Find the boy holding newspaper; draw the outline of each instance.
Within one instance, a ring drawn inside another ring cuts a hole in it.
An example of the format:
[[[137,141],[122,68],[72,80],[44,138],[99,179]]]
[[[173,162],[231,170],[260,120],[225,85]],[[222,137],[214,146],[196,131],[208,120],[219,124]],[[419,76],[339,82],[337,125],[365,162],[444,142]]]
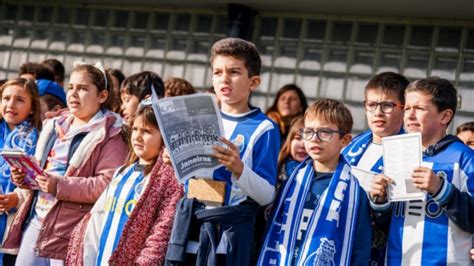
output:
[[[178,206],[166,258],[167,264],[178,265],[195,261],[201,266],[205,262],[227,265],[250,265],[254,240],[255,213],[258,207],[269,204],[274,199],[277,170],[277,162],[280,136],[278,127],[258,109],[249,105],[249,96],[259,85],[261,81],[260,77],[261,59],[256,47],[251,43],[240,39],[228,38],[216,42],[212,48],[211,61],[213,77],[213,86],[220,104],[225,137],[220,139],[226,146],[214,146],[214,155],[223,166],[213,172],[212,179],[193,178],[185,183],[185,189],[188,194]],[[189,191],[203,191],[202,184],[221,189],[222,202],[219,207],[209,205],[204,193],[193,198],[189,198]]]

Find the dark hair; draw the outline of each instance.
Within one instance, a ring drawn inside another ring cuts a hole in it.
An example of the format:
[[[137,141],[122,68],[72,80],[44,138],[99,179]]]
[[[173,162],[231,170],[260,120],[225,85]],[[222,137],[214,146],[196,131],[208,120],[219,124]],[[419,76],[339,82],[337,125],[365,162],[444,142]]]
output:
[[[211,53],[211,67],[216,56],[230,56],[244,61],[244,64],[248,71],[248,77],[256,76],[260,76],[261,66],[261,58],[259,53],[257,49],[253,43],[237,38],[226,38],[218,41],[212,46]]]
[[[31,97],[31,111],[27,119],[31,122],[34,127],[41,131],[42,127],[41,113],[40,108],[39,94],[37,86],[35,82],[28,79],[22,78],[15,78],[10,80],[9,80],[0,87],[0,99],[1,99],[5,88],[12,86],[20,86],[28,92]]]
[[[115,77],[117,79],[118,83],[118,88],[117,92],[113,86],[114,93],[115,93],[119,94],[114,96],[112,107],[112,111],[119,113],[121,108],[122,100],[121,102],[120,92],[120,88],[122,83],[125,79],[125,75],[119,70],[117,69],[108,68],[110,69],[106,69],[106,71],[111,77]],[[112,81],[111,79],[111,83],[113,84]]]
[[[0,82],[0,86],[1,86],[7,82],[9,80],[7,79],[1,79]]]
[[[136,96],[140,101],[146,98],[152,94],[151,87],[152,84],[158,97],[159,98],[163,98],[165,93],[164,85],[162,80],[159,75],[153,72],[148,71],[144,71],[130,76],[123,81],[121,87],[121,93],[125,93]]]
[[[55,77],[53,72],[46,67],[40,64],[27,62],[27,63],[22,64],[19,69],[19,73],[18,77],[24,74],[30,74],[34,76],[36,80],[41,79],[46,79],[51,81],[55,81]]]
[[[308,106],[307,100],[305,95],[301,88],[295,84],[286,84],[278,90],[278,91],[272,105],[267,109],[267,113],[274,111],[278,111],[277,106],[279,100],[281,96],[285,93],[289,91],[295,91],[297,94],[300,100],[302,108],[302,110],[301,114],[303,114],[306,110]]]
[[[126,77],[125,76],[120,70],[111,68],[106,69],[106,71],[109,75],[110,75],[116,78],[118,81],[119,86],[121,86],[122,82],[124,81]]]
[[[285,93],[289,91],[295,91],[299,97],[302,109],[301,113],[296,114],[296,116],[304,114],[308,106],[307,100],[305,95],[301,88],[295,84],[286,84],[278,90],[278,91],[272,105],[266,110],[266,115],[278,124],[280,131],[283,136],[286,134],[289,129],[289,120],[282,117],[278,110],[278,102],[281,96]]]
[[[48,110],[52,110],[56,105],[60,105],[62,109],[66,107],[66,104],[61,100],[57,97],[51,94],[47,94],[49,93],[39,97],[42,98],[48,107]]]
[[[457,127],[456,131],[456,135],[457,135],[462,132],[466,131],[470,131],[474,132],[474,121],[470,121],[462,124]]]
[[[353,123],[353,119],[350,110],[342,103],[336,100],[330,99],[320,99],[315,102],[309,106],[304,115],[305,120],[308,119],[322,119],[327,122],[335,124],[338,128],[338,129],[346,134],[350,134],[352,130]]]
[[[112,110],[114,95],[114,91],[112,87],[110,75],[106,71],[103,72],[98,68],[93,65],[89,64],[83,64],[75,67],[72,72],[82,72],[80,71],[86,72],[89,76],[92,82],[98,89],[98,93],[104,90],[108,91],[108,96],[105,102],[100,106],[109,110]]]
[[[194,87],[187,81],[183,79],[179,78],[170,78],[164,82],[165,91],[165,95],[168,97],[187,95],[196,93],[196,91]]]
[[[134,115],[134,117],[132,121],[136,121],[137,117],[142,117],[144,123],[150,125],[159,129],[158,123],[151,105],[149,105],[140,108],[140,106]],[[130,137],[128,140],[129,149],[130,151],[127,160],[126,166],[127,166],[131,165],[139,160],[138,156],[134,153]],[[156,162],[157,158],[156,157],[152,164],[146,166],[144,170],[145,175],[151,172],[152,169]],[[127,167],[123,167],[122,170],[126,168]],[[131,132],[130,131],[130,135],[131,137]],[[133,123],[131,126],[133,127]]]
[[[64,82],[65,74],[65,68],[63,64],[58,60],[53,58],[51,58],[43,61],[41,64],[50,70],[54,74],[56,83],[57,82]]]
[[[457,106],[457,92],[456,90],[450,81],[434,76],[414,81],[409,84],[406,89],[405,94],[409,92],[419,92],[431,96],[431,100],[436,107],[438,112],[441,112],[448,109],[452,110],[453,114],[448,124],[452,121],[456,112]]]
[[[291,156],[291,143],[295,137],[297,135],[301,133],[299,133],[299,129],[294,126],[299,123],[304,123],[304,117],[305,116],[301,115],[296,117],[291,121],[288,134],[287,137],[280,150],[278,160],[278,169],[281,170],[281,168],[284,164],[285,160],[290,156]]]
[[[404,94],[405,90],[409,83],[408,79],[402,75],[397,73],[391,72],[383,72],[372,77],[368,83],[365,88],[365,96],[367,97],[368,91],[380,91],[386,94],[392,94],[396,95],[400,102],[404,105],[405,99]]]

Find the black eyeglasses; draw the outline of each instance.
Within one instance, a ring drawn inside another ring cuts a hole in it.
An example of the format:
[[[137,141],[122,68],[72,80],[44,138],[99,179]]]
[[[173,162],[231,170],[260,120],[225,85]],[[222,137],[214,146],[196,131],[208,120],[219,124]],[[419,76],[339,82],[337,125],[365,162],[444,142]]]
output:
[[[343,135],[346,133],[342,131],[333,130],[328,128],[321,128],[317,129],[309,128],[300,128],[300,133],[303,139],[306,140],[312,140],[315,134],[319,140],[322,141],[330,141],[334,133],[339,133],[337,134]]]
[[[374,112],[376,111],[379,105],[381,105],[380,106],[382,113],[388,114],[392,112],[394,110],[395,106],[400,106],[400,108],[403,108],[403,105],[401,105],[391,102],[385,101],[381,102],[371,101],[364,101],[364,106],[367,111]]]

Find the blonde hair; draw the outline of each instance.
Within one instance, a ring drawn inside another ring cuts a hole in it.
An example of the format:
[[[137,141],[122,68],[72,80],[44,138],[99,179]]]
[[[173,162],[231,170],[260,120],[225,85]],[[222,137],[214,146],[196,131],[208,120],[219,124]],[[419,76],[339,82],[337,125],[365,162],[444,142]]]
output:
[[[278,169],[280,170],[284,163],[287,158],[291,156],[291,143],[295,137],[299,134],[300,127],[297,127],[298,124],[304,122],[304,117],[301,115],[296,117],[291,121],[288,135],[279,153],[278,162]]]

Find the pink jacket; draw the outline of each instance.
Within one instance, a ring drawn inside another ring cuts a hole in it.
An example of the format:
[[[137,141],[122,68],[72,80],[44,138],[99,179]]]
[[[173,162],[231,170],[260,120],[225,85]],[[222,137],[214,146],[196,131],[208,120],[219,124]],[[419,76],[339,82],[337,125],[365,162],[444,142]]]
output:
[[[171,232],[177,203],[183,195],[183,187],[178,183],[171,166],[163,163],[161,153],[150,175],[150,180],[142,195],[131,213],[122,233],[117,247],[108,262],[112,265],[130,265],[134,264],[143,265],[163,265]],[[66,265],[83,265],[84,238],[90,216],[88,214],[74,230],[69,244],[68,253],[66,261]]]
[[[57,201],[46,216],[37,241],[35,250],[38,256],[65,260],[69,239],[74,228],[88,212],[110,181],[115,169],[123,164],[128,153],[127,147],[120,133],[122,124],[121,119],[111,112],[106,112],[103,126],[88,133],[81,142],[70,160],[65,176],[58,179],[56,197]],[[20,245],[22,236],[22,227],[30,212],[34,195],[33,191],[28,191],[28,195],[19,209],[18,214],[12,224],[7,238],[2,247],[10,249],[18,249]],[[54,132],[54,118],[46,122],[39,138],[36,151],[36,157],[40,162],[49,152],[46,147],[49,139]],[[60,115],[65,116],[70,115],[66,112]]]

